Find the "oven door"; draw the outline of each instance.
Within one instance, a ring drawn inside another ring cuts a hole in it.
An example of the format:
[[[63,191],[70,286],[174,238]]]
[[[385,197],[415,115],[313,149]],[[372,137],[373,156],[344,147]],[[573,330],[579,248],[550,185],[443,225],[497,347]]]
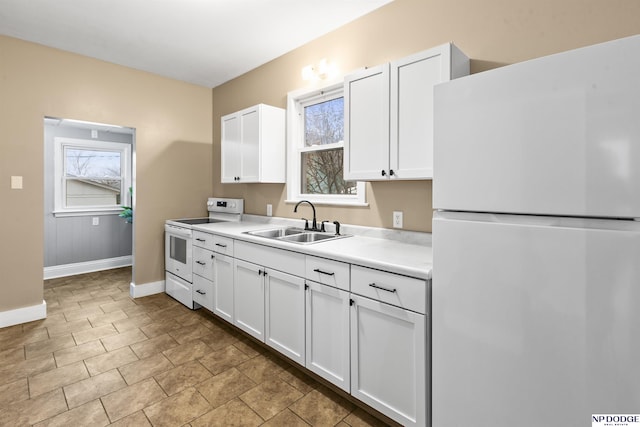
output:
[[[192,230],[169,225],[165,225],[165,270],[181,278],[190,283],[192,282]]]

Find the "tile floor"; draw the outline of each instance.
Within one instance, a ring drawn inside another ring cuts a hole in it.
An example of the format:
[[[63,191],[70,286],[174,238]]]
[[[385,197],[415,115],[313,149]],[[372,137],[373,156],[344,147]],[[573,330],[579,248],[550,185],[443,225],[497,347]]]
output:
[[[45,281],[44,291],[48,312],[47,319],[0,329],[0,426],[229,426],[388,426],[389,421],[374,417],[341,395],[315,380],[267,349],[204,310],[191,311],[164,294],[135,299],[129,297],[130,268],[126,268]]]

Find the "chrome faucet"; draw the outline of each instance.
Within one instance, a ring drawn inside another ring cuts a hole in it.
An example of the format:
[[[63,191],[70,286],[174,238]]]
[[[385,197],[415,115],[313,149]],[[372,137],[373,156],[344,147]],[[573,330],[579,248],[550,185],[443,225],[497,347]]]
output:
[[[295,205],[294,209],[294,213],[297,212],[297,209],[300,204],[305,203],[309,204],[311,207],[313,211],[313,215],[312,224],[311,228],[308,227],[308,224],[305,219],[305,230],[318,231],[317,225],[316,212],[315,207],[310,201],[306,200],[301,200]]]

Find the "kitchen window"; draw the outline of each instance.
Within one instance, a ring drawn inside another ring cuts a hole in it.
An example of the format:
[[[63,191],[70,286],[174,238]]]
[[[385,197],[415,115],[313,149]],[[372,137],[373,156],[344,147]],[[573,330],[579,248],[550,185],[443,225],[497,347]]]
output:
[[[288,99],[287,122],[288,160],[289,170],[287,176],[287,201],[296,202],[304,199],[320,204],[365,205],[365,188],[364,183],[343,180],[344,114],[343,84],[339,83],[321,89],[303,90],[289,93]]]
[[[55,188],[55,215],[60,216],[78,214],[93,214],[98,212],[113,213],[121,212],[122,206],[130,206],[130,195],[129,188],[131,184],[131,145],[124,143],[84,140],[65,138],[54,138]]]

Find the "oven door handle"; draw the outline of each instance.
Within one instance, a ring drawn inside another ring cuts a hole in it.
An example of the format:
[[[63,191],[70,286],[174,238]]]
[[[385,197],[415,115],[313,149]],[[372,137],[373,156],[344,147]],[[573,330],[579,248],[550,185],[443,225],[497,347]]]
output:
[[[174,235],[182,237],[190,238],[192,237],[192,233],[190,229],[186,229],[169,225],[165,225],[165,231],[171,235]]]

